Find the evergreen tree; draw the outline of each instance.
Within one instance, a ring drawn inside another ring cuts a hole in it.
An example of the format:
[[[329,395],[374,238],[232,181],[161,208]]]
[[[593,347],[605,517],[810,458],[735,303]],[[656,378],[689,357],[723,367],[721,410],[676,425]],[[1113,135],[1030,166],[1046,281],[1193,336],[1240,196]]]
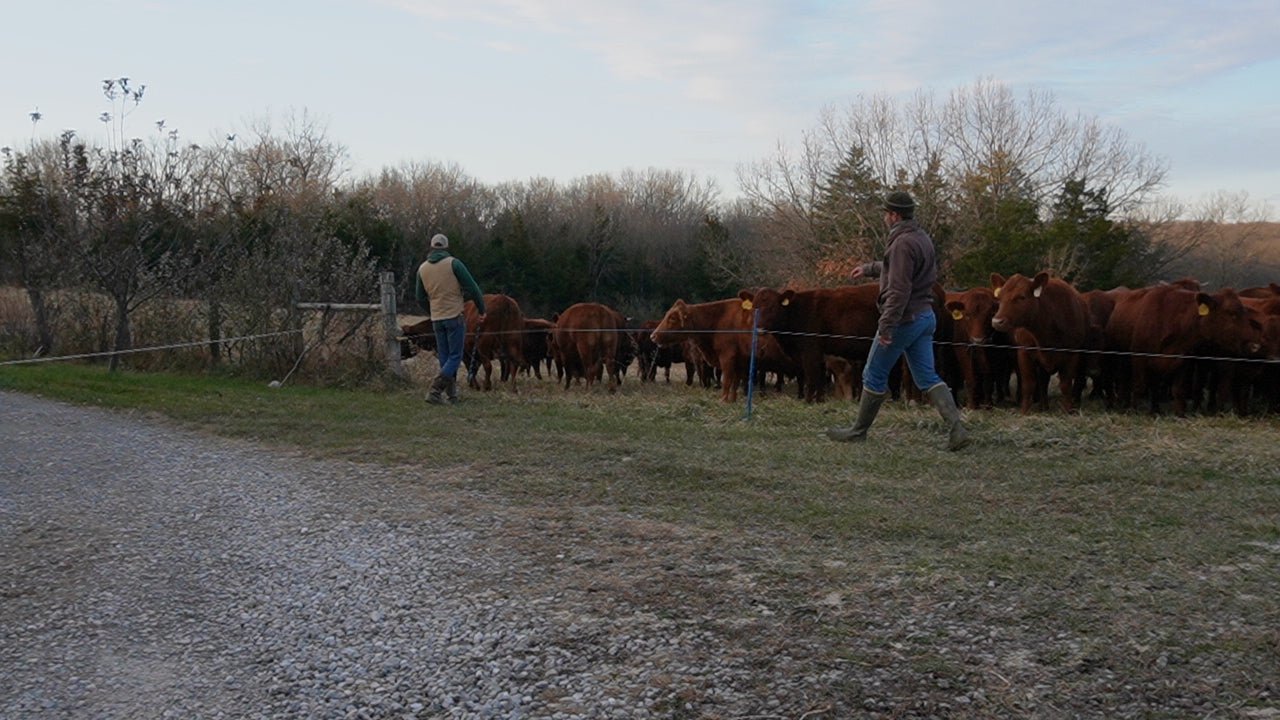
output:
[[[955,240],[951,245],[953,252],[939,254],[952,257],[950,277],[951,283],[963,286],[986,285],[991,272],[1033,274],[1039,271],[1042,256],[1039,205],[1026,178],[1006,154],[996,152],[971,173],[962,178],[953,191],[955,199],[950,212]]]
[[[1114,221],[1109,217],[1111,209],[1106,188],[1090,190],[1084,180],[1067,180],[1053,206],[1051,217],[1044,227],[1041,243],[1051,257],[1065,259],[1064,267],[1055,268],[1067,279],[1083,289],[1108,289],[1122,285],[1135,286],[1144,285],[1149,278],[1145,268],[1151,248],[1148,239],[1136,229]]]

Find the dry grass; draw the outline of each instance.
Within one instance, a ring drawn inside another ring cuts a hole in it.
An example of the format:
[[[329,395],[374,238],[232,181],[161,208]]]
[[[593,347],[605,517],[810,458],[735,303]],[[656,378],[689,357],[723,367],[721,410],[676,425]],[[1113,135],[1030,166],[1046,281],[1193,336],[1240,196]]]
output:
[[[374,313],[302,312],[302,331],[289,335],[243,340],[230,339],[294,329],[285,313],[275,313],[263,318],[251,308],[225,307],[221,367],[233,372],[262,377],[281,377],[292,370],[324,382],[355,385],[379,374],[385,367],[384,333],[379,318]],[[124,357],[124,366],[140,370],[204,370],[214,366],[212,351],[203,341],[209,337],[206,304],[195,301],[177,299],[152,301],[131,317],[133,349],[166,348],[155,352],[134,352]],[[47,298],[55,342],[52,355],[59,356],[106,353],[114,348],[114,310],[108,298],[96,293],[58,290]],[[0,287],[0,359],[17,359],[50,354],[49,348],[41,348],[30,303],[22,288]],[[195,343],[188,347],[169,347]]]

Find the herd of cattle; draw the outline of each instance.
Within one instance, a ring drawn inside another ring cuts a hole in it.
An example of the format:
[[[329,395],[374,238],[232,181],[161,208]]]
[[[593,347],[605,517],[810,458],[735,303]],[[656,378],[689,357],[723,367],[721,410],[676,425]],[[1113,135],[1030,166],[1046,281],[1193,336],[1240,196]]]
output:
[[[1178,416],[1190,409],[1211,412],[1229,406],[1242,415],[1255,408],[1280,413],[1280,285],[1210,291],[1191,279],[1145,287],[1082,292],[1067,282],[1043,272],[1033,276],[991,274],[991,286],[953,292],[934,286],[938,323],[935,348],[939,373],[971,409],[1018,401],[1022,412],[1049,408],[1050,381],[1056,374],[1063,410],[1078,408],[1087,387],[1110,408],[1130,408],[1146,402],[1153,413],[1169,398]],[[492,389],[493,361],[514,389],[518,374],[554,372],[564,385],[606,383],[612,393],[636,361],[641,382],[653,382],[661,369],[669,383],[672,364],[685,364],[687,384],[718,385],[724,402],[733,402],[745,385],[753,361],[758,380],[772,374],[777,387],[794,378],[798,397],[817,402],[830,393],[849,399],[857,394],[860,372],[878,325],[877,285],[869,284],[830,289],[748,289],[733,298],[703,303],[675,302],[661,320],[638,323],[599,303],[578,303],[548,319],[526,318],[515,300],[505,295],[485,295],[487,314],[482,327],[473,304],[468,302],[465,358],[471,387]],[[401,327],[403,356],[435,348],[429,320]],[[900,387],[913,390],[907,378]]]

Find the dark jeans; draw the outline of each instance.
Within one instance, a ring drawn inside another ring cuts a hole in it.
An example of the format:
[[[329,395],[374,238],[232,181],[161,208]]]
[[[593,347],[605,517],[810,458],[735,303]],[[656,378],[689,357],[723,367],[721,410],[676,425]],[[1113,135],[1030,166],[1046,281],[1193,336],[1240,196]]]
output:
[[[934,365],[933,337],[936,327],[936,317],[930,308],[916,318],[900,325],[894,329],[892,342],[887,346],[880,345],[878,333],[873,342],[863,374],[863,387],[876,393],[888,392],[888,380],[890,372],[900,357],[905,356],[913,381],[923,391],[943,382],[936,372]]]
[[[437,345],[437,356],[439,360],[442,375],[449,378],[455,378],[463,357],[466,329],[465,317],[461,315],[447,320],[433,321],[432,325]]]

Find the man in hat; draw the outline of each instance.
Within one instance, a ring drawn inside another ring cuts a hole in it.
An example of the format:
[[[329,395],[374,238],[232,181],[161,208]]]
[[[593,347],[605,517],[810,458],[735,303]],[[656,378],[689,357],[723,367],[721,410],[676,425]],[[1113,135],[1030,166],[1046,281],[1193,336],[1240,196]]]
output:
[[[466,322],[463,313],[465,300],[470,298],[475,304],[482,325],[486,311],[482,292],[466,266],[448,252],[449,239],[443,234],[435,234],[430,241],[430,254],[418,269],[415,285],[415,296],[419,304],[428,311],[437,343],[437,354],[440,364],[440,372],[433,381],[427,400],[433,404],[455,404],[458,398],[456,375],[462,360],[466,331]]]
[[[863,371],[863,389],[854,423],[848,427],[829,428],[826,433],[831,440],[848,442],[864,440],[888,392],[889,373],[900,358],[905,356],[913,380],[931,401],[949,427],[948,450],[958,450],[968,445],[969,439],[950,389],[935,371],[933,341],[936,324],[933,289],[937,275],[935,248],[930,237],[914,219],[915,203],[909,192],[893,191],[883,202],[884,220],[889,229],[884,260],[860,264],[850,274],[850,278],[878,277],[880,290],[876,303],[880,313],[878,328]]]

